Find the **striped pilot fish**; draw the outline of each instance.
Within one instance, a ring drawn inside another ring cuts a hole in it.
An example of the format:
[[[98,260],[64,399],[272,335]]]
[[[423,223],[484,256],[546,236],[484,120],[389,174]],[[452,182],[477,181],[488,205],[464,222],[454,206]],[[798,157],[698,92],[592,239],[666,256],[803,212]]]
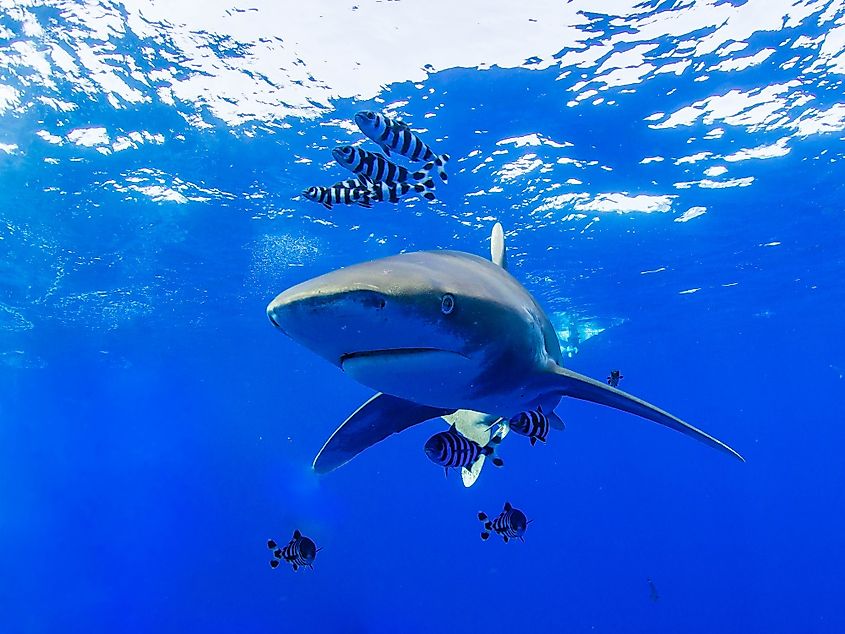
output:
[[[386,156],[390,157],[392,151],[402,155],[415,162],[420,161],[433,162],[437,169],[440,177],[444,183],[448,181],[448,177],[445,171],[445,163],[449,161],[449,154],[436,155],[427,144],[404,123],[396,119],[392,119],[382,114],[369,111],[360,111],[355,116],[355,121],[363,133],[381,147]]]
[[[511,418],[508,422],[509,428],[517,434],[529,437],[531,446],[534,446],[538,440],[545,444],[549,431],[551,425],[558,429],[564,429],[564,422],[553,412],[549,415],[545,414],[540,406],[535,410],[523,412]]]
[[[488,540],[491,530],[502,537],[506,544],[510,539],[517,538],[524,542],[523,536],[526,530],[528,525],[533,520],[528,520],[523,512],[512,507],[510,503],[506,502],[503,510],[492,522],[484,512],[478,512],[478,518],[483,524],[483,529],[481,533],[481,540]]]
[[[371,208],[369,187],[355,179],[349,179],[335,184],[330,187],[314,186],[303,191],[302,195],[307,199],[321,204],[327,209],[331,209],[333,204],[357,204],[366,208]]]
[[[338,146],[332,150],[333,157],[339,164],[360,176],[362,175],[374,182],[402,183],[407,182],[421,182],[428,179],[431,170],[435,167],[434,163],[428,163],[420,170],[413,172],[388,160],[384,155],[351,146]]]
[[[314,541],[309,538],[302,535],[299,530],[295,530],[292,538],[288,544],[281,549],[273,539],[268,540],[267,545],[273,552],[274,557],[270,562],[270,566],[274,568],[278,567],[280,561],[284,561],[292,565],[293,570],[296,571],[300,567],[306,566],[313,569],[313,563],[317,553],[320,549],[316,548]]]
[[[394,203],[399,201],[403,197],[410,192],[420,194],[429,201],[436,199],[433,191],[434,185],[433,181],[430,177],[421,183],[410,183],[406,182],[398,183],[392,183],[381,181],[374,183],[369,182],[369,186],[368,194],[372,200],[380,202],[385,201]]]
[[[482,446],[460,434],[453,423],[447,431],[438,433],[433,436],[425,443],[424,450],[429,459],[436,464],[443,466],[448,477],[448,468],[463,468],[470,472],[475,462],[482,456],[492,456],[492,463],[499,468],[504,462],[495,453],[495,446],[501,441],[501,436],[495,434],[487,445]]]

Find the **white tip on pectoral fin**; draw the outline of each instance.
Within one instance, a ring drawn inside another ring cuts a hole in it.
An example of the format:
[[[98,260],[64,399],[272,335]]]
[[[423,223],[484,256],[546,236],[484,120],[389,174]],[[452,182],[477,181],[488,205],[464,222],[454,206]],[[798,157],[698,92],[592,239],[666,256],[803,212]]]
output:
[[[494,226],[491,235],[491,258],[492,262],[506,269],[507,268],[506,255],[506,249],[504,241],[503,229],[501,223],[497,222]]]

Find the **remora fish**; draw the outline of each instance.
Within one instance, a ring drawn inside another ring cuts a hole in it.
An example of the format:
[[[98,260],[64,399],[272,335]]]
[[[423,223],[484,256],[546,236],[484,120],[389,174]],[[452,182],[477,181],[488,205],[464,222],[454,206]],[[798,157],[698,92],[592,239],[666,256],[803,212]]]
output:
[[[424,181],[429,178],[431,170],[435,167],[434,163],[428,163],[420,170],[413,172],[392,162],[381,154],[350,146],[338,146],[332,150],[332,155],[339,164],[356,174],[366,176],[371,182],[382,182],[393,183],[416,182]]]
[[[391,150],[414,161],[432,161],[437,168],[439,176],[445,183],[449,180],[444,168],[449,159],[449,154],[437,155],[421,138],[410,129],[408,125],[398,120],[390,118],[383,114],[367,111],[360,111],[355,116],[355,121],[363,133],[381,147],[387,157],[391,156]]]
[[[539,408],[552,413],[563,396],[590,401],[640,416],[685,434],[743,461],[742,457],[724,443],[663,410],[615,388],[562,367],[563,360],[557,334],[541,307],[526,289],[505,270],[505,249],[501,224],[495,224],[491,238],[492,262],[471,254],[447,250],[406,253],[343,268],[293,286],[276,297],[266,308],[270,323],[359,382],[379,392],[345,420],[325,444],[312,465],[317,472],[329,472],[390,435],[428,420],[465,409],[508,419],[516,413]]]

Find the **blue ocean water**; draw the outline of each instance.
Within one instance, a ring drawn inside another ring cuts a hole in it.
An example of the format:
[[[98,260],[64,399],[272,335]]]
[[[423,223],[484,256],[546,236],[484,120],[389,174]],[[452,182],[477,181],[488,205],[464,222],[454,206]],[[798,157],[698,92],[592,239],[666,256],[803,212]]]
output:
[[[845,2],[825,0],[541,3],[531,5],[373,2],[320,7],[269,2],[26,2],[0,4],[0,624],[0,632],[506,632],[845,632],[843,507],[845,236]],[[310,462],[333,430],[373,392],[275,330],[264,315],[268,302],[284,288],[339,267],[406,251],[447,248],[487,256],[494,222],[505,227],[510,270],[542,303],[559,334],[568,367],[600,380],[619,367],[623,388],[701,427],[741,451],[745,464],[657,425],[599,406],[564,399],[557,411],[568,427],[533,448],[522,438],[505,439],[502,470],[487,467],[471,489],[427,460],[421,447],[439,425],[432,421],[392,437],[331,474],[316,476]],[[362,108],[398,115],[451,160],[437,199],[325,209],[298,196],[300,190],[349,177],[331,158],[330,148],[345,142],[376,150],[351,121]],[[508,500],[533,519],[523,542],[480,541],[477,512],[497,513]],[[322,547],[312,571],[268,566],[267,538],[285,543],[297,527]]]

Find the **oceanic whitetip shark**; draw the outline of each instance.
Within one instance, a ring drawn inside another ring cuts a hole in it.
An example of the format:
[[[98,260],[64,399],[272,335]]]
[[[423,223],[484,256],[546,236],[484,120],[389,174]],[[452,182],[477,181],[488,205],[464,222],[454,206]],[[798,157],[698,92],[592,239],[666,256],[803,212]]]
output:
[[[558,337],[547,316],[531,294],[506,270],[506,254],[501,224],[495,224],[491,239],[491,261],[465,252],[444,250],[406,253],[349,266],[301,283],[279,294],[266,309],[273,325],[359,382],[379,392],[350,415],[331,436],[313,462],[314,471],[324,473],[336,469],[367,448],[394,434],[428,420],[468,410],[507,420],[518,413],[542,408],[551,414],[564,396],[605,405],[667,426],[742,460],[740,455],[724,443],[655,406],[608,385],[564,368]]]

